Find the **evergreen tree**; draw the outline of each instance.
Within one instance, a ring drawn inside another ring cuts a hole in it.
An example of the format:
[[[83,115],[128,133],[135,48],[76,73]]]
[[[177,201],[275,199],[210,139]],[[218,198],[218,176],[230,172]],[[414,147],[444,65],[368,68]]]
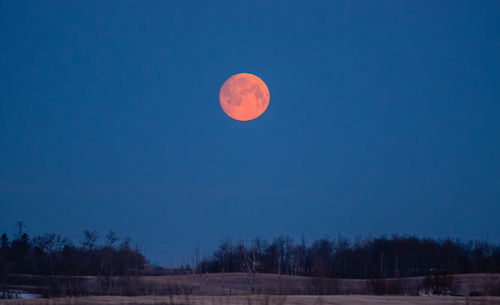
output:
[[[1,249],[5,249],[9,247],[9,243],[7,234],[3,233],[0,239],[0,247]]]

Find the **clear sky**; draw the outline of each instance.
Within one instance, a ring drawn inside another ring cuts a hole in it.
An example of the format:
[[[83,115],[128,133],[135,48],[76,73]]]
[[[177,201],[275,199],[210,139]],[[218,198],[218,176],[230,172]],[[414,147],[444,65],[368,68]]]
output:
[[[15,220],[27,221],[29,233],[59,232],[78,242],[84,229],[97,229],[103,236],[109,229],[134,237],[156,264],[174,264],[192,254],[196,245],[207,253],[225,236],[247,240],[258,235],[268,238],[282,233],[310,239],[341,234],[348,237],[399,233],[423,236],[500,239],[500,1],[59,1],[0,1],[0,231],[13,233]],[[255,74],[265,81],[270,90],[270,103],[266,113],[251,122],[238,122],[225,115],[218,103],[219,88],[230,75],[243,72]]]

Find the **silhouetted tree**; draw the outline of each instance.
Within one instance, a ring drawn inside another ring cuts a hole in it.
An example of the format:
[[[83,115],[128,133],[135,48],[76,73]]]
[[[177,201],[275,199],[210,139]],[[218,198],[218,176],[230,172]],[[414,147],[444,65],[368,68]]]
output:
[[[3,233],[0,239],[0,248],[3,249],[7,249],[9,246],[9,242],[7,234]]]
[[[231,244],[230,239],[225,239],[214,253],[213,259],[205,260],[200,263],[204,271],[219,272],[248,272],[252,269],[256,272],[282,274],[296,274],[313,276],[321,278],[326,277],[376,279],[442,274],[496,272],[500,272],[500,246],[482,241],[474,241],[467,243],[463,243],[458,240],[435,240],[428,238],[421,239],[413,236],[405,236],[393,235],[390,239],[384,236],[376,238],[356,238],[353,242],[347,238],[339,237],[335,239],[324,238],[314,241],[309,247],[303,242],[297,245],[293,244],[293,240],[285,236],[279,236],[270,243],[262,239],[255,239],[249,249],[241,241],[236,247]],[[389,288],[396,291],[397,287],[393,285]],[[378,281],[376,283],[385,285],[385,281]],[[385,290],[377,286],[381,292]]]
[[[114,245],[119,239],[118,235],[114,232],[110,230],[106,236],[106,245],[111,248],[114,246]]]
[[[92,251],[94,248],[97,242],[99,236],[97,231],[93,231],[85,230],[84,233],[84,239],[82,240],[82,244],[88,251]]]

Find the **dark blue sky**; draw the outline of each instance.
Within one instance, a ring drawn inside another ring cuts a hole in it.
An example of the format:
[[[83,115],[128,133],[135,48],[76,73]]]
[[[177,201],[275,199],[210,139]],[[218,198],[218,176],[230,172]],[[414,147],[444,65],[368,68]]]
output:
[[[226,235],[247,240],[257,235],[269,237],[279,234],[304,235],[310,240],[324,235],[415,234],[422,236],[500,239],[500,5],[498,1],[281,1],[103,1],[89,2],[1,1],[0,12],[0,230],[12,233],[15,220],[26,220],[30,234],[56,231],[78,242],[84,229],[98,229],[103,236],[109,229],[132,236],[155,262],[166,265],[188,260],[197,244],[207,253]],[[260,118],[249,122],[236,122],[224,114],[218,103],[219,88],[230,75],[242,72],[253,73],[266,81],[270,91],[270,106]]]

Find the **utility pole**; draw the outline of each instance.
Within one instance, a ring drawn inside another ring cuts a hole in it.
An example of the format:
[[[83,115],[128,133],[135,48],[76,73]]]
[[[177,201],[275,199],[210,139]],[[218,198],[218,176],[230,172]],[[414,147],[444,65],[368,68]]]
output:
[[[23,228],[26,228],[27,227],[25,223],[27,222],[24,221],[16,221],[16,223],[15,227],[17,227],[18,231],[18,238],[22,238],[21,237],[23,233]]]

